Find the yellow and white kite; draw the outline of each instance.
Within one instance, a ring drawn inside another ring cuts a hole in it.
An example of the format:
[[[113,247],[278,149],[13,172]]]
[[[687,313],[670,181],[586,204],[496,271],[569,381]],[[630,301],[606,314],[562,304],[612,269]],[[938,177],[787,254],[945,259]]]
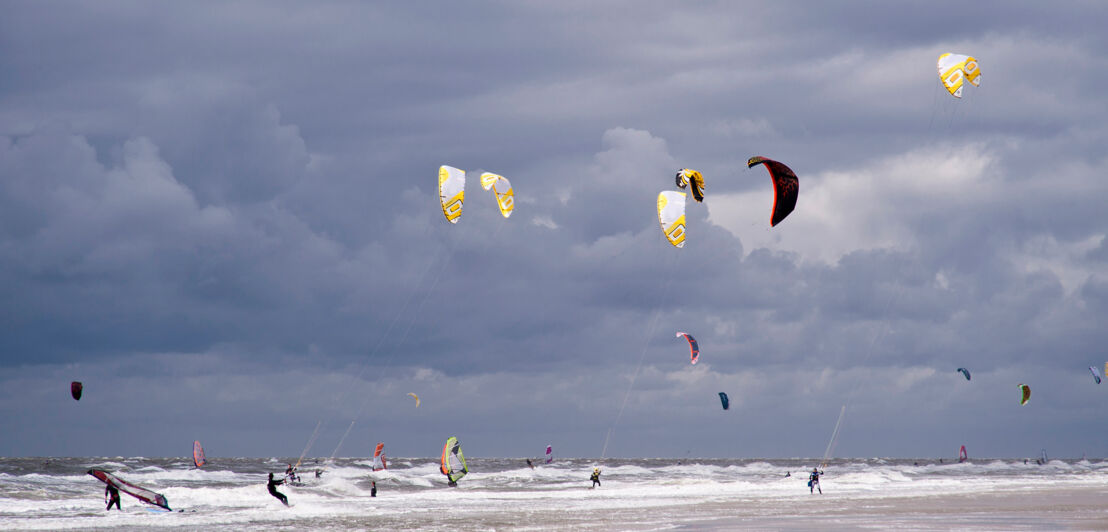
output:
[[[980,70],[976,59],[971,56],[957,54],[945,53],[939,56],[937,63],[937,68],[940,79],[951,95],[957,98],[961,98],[964,81],[967,81],[976,87],[980,82]]]
[[[669,242],[674,246],[680,248],[684,246],[685,241],[686,223],[685,215],[686,193],[671,191],[664,191],[659,194],[657,201],[658,215],[662,230]]]
[[[495,195],[499,209],[503,217],[507,218],[512,214],[514,207],[514,195],[512,187],[508,179],[496,174],[485,172],[481,176],[481,183],[484,190],[488,190],[492,189]]]
[[[439,187],[440,201],[443,212],[449,222],[456,224],[461,215],[464,197],[465,179],[465,171],[444,165],[439,168]]]

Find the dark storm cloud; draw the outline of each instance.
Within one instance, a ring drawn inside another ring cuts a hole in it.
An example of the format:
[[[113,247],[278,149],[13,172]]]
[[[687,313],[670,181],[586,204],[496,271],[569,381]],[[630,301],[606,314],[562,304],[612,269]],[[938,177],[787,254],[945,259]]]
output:
[[[1049,445],[1063,453],[1090,452],[1104,431],[1084,427],[1095,389],[1080,371],[1104,359],[1106,188],[1096,176],[1104,175],[1104,7],[1085,4],[695,4],[621,4],[150,4],[146,3],[12,4],[0,22],[0,295],[0,429],[13,436],[0,454],[172,454],[196,437],[226,454],[295,454],[323,419],[317,454],[329,455],[352,418],[360,420],[340,454],[364,455],[368,440],[388,440],[396,455],[432,455],[446,432],[457,433],[476,456],[528,454],[551,442],[565,455],[596,456],[627,397],[609,455],[795,456],[820,454],[840,404],[850,405],[840,452],[847,455],[951,454],[961,441],[987,455],[1021,455]],[[688,205],[689,244],[678,252],[659,232],[654,200],[684,165],[708,177],[708,202]],[[801,177],[801,201],[789,220],[769,230],[770,182],[764,171],[743,166],[756,153],[787,161]],[[944,50],[978,55],[984,82],[956,102],[935,83],[934,58]],[[434,174],[441,163],[471,171],[463,218],[450,226],[439,211]],[[515,187],[517,211],[506,221],[475,179],[482,169],[506,175]],[[673,333],[693,331],[704,352],[696,368]],[[83,416],[125,404],[144,399],[106,425]],[[1015,407],[1015,383],[1033,380],[1033,405]],[[86,397],[76,404],[63,392],[70,379],[86,380]],[[715,392],[727,390],[735,406],[722,418]],[[958,381],[957,366],[972,367],[973,385]],[[411,410],[409,390],[425,397],[420,411]]]

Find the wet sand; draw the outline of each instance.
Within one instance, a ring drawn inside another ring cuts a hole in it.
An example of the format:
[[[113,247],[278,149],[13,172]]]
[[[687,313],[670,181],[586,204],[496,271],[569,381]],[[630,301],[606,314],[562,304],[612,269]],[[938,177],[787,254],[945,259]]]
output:
[[[1108,530],[1108,477],[1104,486],[1089,488],[1022,489],[1016,486],[979,493],[912,497],[866,498],[836,496],[833,492],[773,508],[760,507],[735,508],[733,518],[677,523],[676,530],[818,530],[822,532],[849,530],[973,530],[1005,531],[1028,530]],[[712,513],[723,512],[725,508],[716,508]]]

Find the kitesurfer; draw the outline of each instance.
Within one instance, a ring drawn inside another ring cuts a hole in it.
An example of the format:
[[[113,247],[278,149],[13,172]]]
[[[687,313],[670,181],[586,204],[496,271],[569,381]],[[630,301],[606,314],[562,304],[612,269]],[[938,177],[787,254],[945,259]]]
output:
[[[375,481],[372,482],[371,493],[371,497],[376,497],[377,491],[376,485]]]
[[[787,478],[791,477],[791,472],[786,471],[788,472],[786,473],[785,478]]]
[[[593,483],[592,488],[594,488],[601,485],[600,478],[601,471],[599,467],[595,467],[590,479]]]
[[[822,491],[819,482],[819,478],[822,473],[817,468],[813,468],[813,471],[810,473],[809,478],[808,486],[810,487],[810,493],[814,493],[817,489],[822,495]]]
[[[110,483],[106,484],[105,496],[107,503],[106,511],[110,511],[113,504],[121,511],[120,496],[118,489]]]
[[[267,488],[269,493],[273,496],[281,501],[285,506],[289,506],[287,498],[285,495],[277,491],[276,487],[281,484],[285,483],[285,479],[276,480],[272,472],[270,471]]]
[[[293,482],[300,482],[300,478],[298,476],[296,472],[296,468],[294,468],[291,464],[287,464],[288,466],[285,473],[286,479],[290,484]]]
[[[321,469],[317,469],[315,472],[315,476],[317,479],[322,477],[323,472]]]
[[[534,466],[532,462],[528,457],[526,460],[527,465],[532,469],[534,468]]]

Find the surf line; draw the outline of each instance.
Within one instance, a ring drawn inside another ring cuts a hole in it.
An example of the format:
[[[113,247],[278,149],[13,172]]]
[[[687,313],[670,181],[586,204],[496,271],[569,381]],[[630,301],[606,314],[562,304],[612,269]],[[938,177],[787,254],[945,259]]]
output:
[[[646,331],[644,343],[639,360],[627,389],[616,417],[608,428],[601,454],[601,462],[605,459],[611,435],[618,424],[621,418],[640,371],[661,313],[664,304],[668,298],[673,279],[676,275],[671,274],[666,276],[667,280],[660,303],[656,308]],[[680,262],[682,253],[678,250],[669,270],[674,271]]]

